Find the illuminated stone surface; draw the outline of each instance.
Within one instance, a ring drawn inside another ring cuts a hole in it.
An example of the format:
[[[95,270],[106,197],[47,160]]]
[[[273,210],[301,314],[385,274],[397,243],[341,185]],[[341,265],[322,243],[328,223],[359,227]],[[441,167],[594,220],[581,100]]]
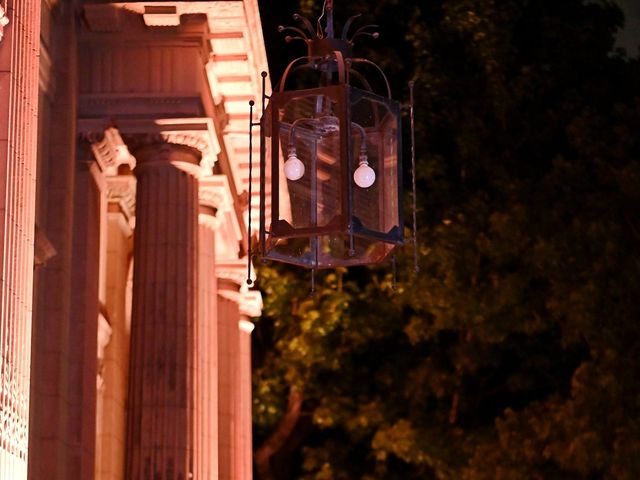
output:
[[[0,323],[0,420],[0,478],[26,479],[70,479],[122,480],[159,472],[162,479],[251,479],[250,350],[245,310],[257,302],[245,287],[248,208],[257,220],[258,181],[254,178],[253,199],[248,203],[248,100],[259,100],[255,79],[267,66],[256,0],[229,2],[205,1],[164,2],[160,7],[139,2],[86,2],[82,0],[7,0],[0,11],[0,194],[2,271]],[[218,282],[235,295],[221,295]]]

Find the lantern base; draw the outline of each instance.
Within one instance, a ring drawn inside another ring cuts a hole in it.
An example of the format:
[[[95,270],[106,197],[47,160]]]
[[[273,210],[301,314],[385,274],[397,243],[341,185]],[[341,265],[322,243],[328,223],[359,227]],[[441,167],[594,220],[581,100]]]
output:
[[[281,262],[314,269],[322,269],[374,264],[383,262],[395,249],[398,244],[384,242],[380,240],[345,234],[328,234],[310,237],[286,238],[270,237],[266,243],[265,259]]]

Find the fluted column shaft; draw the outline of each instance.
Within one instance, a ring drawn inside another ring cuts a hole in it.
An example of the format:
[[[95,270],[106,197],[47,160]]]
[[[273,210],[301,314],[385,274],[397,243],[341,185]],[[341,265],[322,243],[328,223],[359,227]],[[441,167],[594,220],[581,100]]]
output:
[[[238,402],[240,397],[238,390],[239,380],[239,354],[240,337],[238,322],[240,316],[239,309],[239,286],[228,279],[218,279],[218,356],[219,360],[218,383],[219,407],[218,405],[219,423],[219,480],[236,480],[240,478],[241,467],[238,463],[238,439],[241,431],[238,418],[239,408]]]
[[[215,273],[215,231],[218,226],[218,221],[215,216],[216,210],[208,205],[201,205],[199,219],[199,314],[196,326],[196,336],[198,361],[196,367],[196,399],[195,420],[196,452],[194,464],[194,478],[205,480],[217,480],[218,476],[218,377],[217,288]]]
[[[29,401],[34,226],[35,216],[35,190],[38,92],[40,0],[9,0],[3,3],[0,49],[0,423],[0,478],[25,479],[27,475],[27,460]]]
[[[185,480],[192,478],[194,386],[194,334],[197,315],[197,281],[198,211],[197,178],[181,168],[194,168],[200,159],[198,151],[189,147],[159,143],[141,148],[134,152],[138,162],[134,172],[137,178],[136,223],[134,238],[134,272],[126,478],[130,480]]]
[[[251,366],[251,334],[254,328],[254,324],[250,321],[249,317],[241,313],[239,324],[239,361],[238,390],[240,398],[238,402],[239,412],[239,446],[237,454],[238,458],[237,463],[242,468],[237,480],[251,480],[253,476],[252,426],[252,389]]]

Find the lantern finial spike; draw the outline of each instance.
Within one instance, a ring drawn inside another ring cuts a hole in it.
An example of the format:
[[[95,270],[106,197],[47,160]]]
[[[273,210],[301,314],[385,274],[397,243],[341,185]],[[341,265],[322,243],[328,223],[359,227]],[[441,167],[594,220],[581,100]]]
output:
[[[333,11],[333,0],[326,0],[327,23],[326,32],[327,38],[334,39],[334,34]]]

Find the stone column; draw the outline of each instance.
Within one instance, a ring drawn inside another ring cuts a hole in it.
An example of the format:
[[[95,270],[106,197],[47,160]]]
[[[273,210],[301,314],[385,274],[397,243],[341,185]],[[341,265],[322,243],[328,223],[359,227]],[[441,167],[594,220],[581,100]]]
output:
[[[32,292],[34,257],[36,150],[37,132],[39,25],[40,21],[40,0],[7,0],[0,9],[0,478],[23,479],[27,478],[27,462],[30,376]]]
[[[199,212],[199,313],[196,328],[197,361],[195,426],[196,444],[196,455],[194,465],[194,478],[209,480],[218,479],[218,369],[217,284],[215,274],[215,233],[220,221],[216,218],[217,209],[215,205],[216,191],[204,178],[199,187],[200,208]]]
[[[112,332],[109,343],[105,348],[101,371],[104,384],[103,388],[102,415],[97,428],[96,480],[123,480],[125,466],[126,420],[127,391],[129,371],[129,348],[131,324],[131,301],[133,218],[135,207],[135,191],[136,181],[133,175],[120,175],[107,178],[108,213],[107,240],[106,307]]]
[[[251,480],[253,476],[252,422],[252,389],[251,360],[251,334],[254,329],[254,325],[249,318],[261,316],[262,300],[260,292],[256,291],[247,291],[242,294],[240,306],[239,333],[239,365],[238,386],[239,398],[238,404],[239,433],[237,454],[238,458],[237,463],[242,468],[237,480]]]
[[[200,157],[199,150],[181,145],[158,143],[141,147],[133,151],[138,163],[134,171],[137,178],[136,221],[134,244],[134,272],[127,444],[126,478],[130,480],[160,479],[165,480],[186,480],[192,477],[193,446],[194,334],[197,315],[198,186],[195,174]]]
[[[252,480],[252,400],[251,361],[251,333],[254,329],[254,325],[246,316],[242,315],[239,324],[239,369],[238,382],[239,400],[238,404],[239,410],[238,414],[239,420],[239,448],[237,450],[237,463],[241,469],[238,476],[238,480]]]
[[[219,422],[219,437],[218,441],[219,457],[219,480],[236,480],[240,479],[241,466],[237,463],[238,434],[240,433],[238,415],[238,403],[240,396],[237,387],[239,383],[239,348],[240,340],[238,324],[239,316],[239,292],[240,286],[235,282],[226,278],[219,278],[218,283],[218,388],[219,404],[218,408]]]

